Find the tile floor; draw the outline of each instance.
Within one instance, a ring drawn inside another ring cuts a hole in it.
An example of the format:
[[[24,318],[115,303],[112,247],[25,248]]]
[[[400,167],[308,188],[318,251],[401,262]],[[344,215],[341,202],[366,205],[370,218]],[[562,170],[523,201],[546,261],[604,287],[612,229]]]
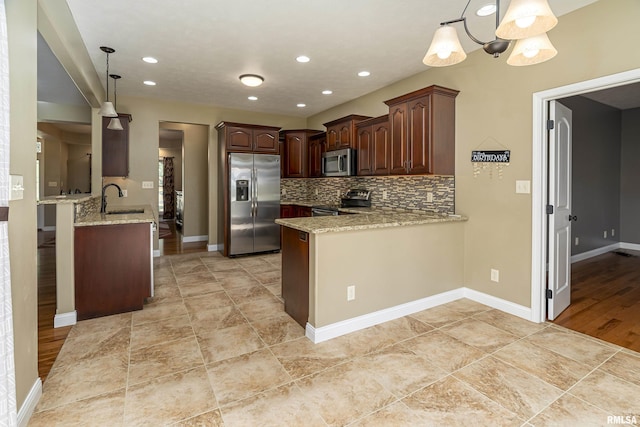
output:
[[[551,324],[534,324],[468,300],[461,300],[315,345],[305,338],[303,329],[285,314],[280,296],[280,256],[276,254],[227,260],[216,253],[168,256],[155,259],[156,297],[141,311],[80,322],[72,329],[44,385],[43,395],[29,426],[159,426],[343,426],[489,425],[493,426],[608,425],[609,416],[635,416],[640,423],[640,354]]]

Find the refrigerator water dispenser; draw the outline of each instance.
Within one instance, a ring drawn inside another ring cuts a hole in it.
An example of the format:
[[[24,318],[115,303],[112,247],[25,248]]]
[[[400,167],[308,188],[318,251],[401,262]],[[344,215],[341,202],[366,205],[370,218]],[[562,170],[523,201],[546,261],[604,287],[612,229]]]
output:
[[[249,199],[249,181],[247,180],[237,180],[236,183],[236,201],[248,201]]]

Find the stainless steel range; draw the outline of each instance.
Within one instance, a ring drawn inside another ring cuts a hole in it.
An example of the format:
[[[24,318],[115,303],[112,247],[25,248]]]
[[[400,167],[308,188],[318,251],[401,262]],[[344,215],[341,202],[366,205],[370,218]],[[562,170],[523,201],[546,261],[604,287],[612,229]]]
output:
[[[364,189],[351,189],[346,192],[341,198],[341,207],[371,207],[371,197],[372,191]]]

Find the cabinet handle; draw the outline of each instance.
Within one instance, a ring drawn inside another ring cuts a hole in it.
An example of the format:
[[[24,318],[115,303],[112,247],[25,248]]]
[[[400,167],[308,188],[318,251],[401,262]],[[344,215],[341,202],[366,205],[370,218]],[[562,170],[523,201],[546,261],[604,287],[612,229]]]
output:
[[[299,239],[304,242],[307,242],[308,238],[308,233],[304,232],[299,232]]]

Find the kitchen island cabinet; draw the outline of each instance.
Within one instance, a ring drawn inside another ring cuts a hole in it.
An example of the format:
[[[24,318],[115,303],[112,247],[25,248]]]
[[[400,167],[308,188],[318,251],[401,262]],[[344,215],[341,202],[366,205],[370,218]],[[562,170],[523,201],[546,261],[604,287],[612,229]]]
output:
[[[76,227],[74,239],[75,255],[75,301],[78,320],[81,320],[142,309],[145,298],[152,296],[152,226],[148,223],[119,224]]]
[[[283,276],[282,283],[286,311],[300,323],[304,323],[304,309],[308,308],[306,334],[313,342],[319,342],[431,307],[447,293],[463,287],[464,217],[425,213],[380,211],[362,215],[327,216],[275,220],[284,228],[283,233],[289,240],[282,247]],[[348,299],[348,288],[354,286],[355,299]]]

